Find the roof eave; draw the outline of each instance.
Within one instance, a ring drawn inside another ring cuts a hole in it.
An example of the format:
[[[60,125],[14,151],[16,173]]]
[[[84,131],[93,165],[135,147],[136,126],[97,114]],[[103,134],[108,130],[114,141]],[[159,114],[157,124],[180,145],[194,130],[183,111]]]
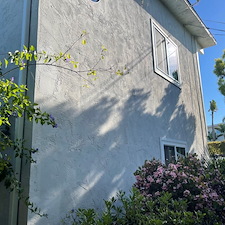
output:
[[[161,0],[175,16],[185,27],[196,39],[197,42],[200,48],[204,49],[205,48],[216,45],[216,40],[207,28],[190,3],[186,0]]]

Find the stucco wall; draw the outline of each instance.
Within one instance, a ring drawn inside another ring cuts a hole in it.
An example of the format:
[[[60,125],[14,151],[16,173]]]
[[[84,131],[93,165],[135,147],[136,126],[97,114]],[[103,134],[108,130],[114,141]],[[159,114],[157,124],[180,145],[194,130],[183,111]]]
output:
[[[20,49],[21,45],[22,35],[21,30],[22,32],[23,21],[24,5],[23,1],[11,0],[13,1],[2,1],[0,7],[0,19],[1,23],[0,40],[0,59],[6,58],[9,51],[15,51],[16,49]],[[13,206],[12,203],[12,193],[5,189],[5,187],[2,182],[0,185],[0,224],[7,225],[12,219],[11,211]],[[9,73],[5,78],[11,78],[13,75],[17,81],[18,75],[18,71],[14,71],[13,73]],[[3,72],[4,74],[4,67]]]
[[[22,20],[24,11],[23,8],[23,1],[19,1],[13,0],[12,1],[5,3],[7,2],[2,2],[1,5],[1,12],[0,16],[1,22],[1,34],[0,38],[1,42],[0,41],[1,51],[1,55],[8,52],[8,51],[12,51],[17,49],[20,47],[21,41]]]
[[[86,82],[75,73],[54,67],[37,67],[35,85],[35,101],[41,104],[42,109],[51,113],[57,120],[58,128],[54,129],[50,127],[34,125],[33,134],[33,147],[37,147],[41,150],[36,154],[37,164],[33,165],[31,170],[30,189],[31,200],[50,216],[46,219],[30,214],[28,225],[57,224],[67,211],[77,207],[94,207],[98,209],[102,207],[103,200],[113,196],[119,190],[129,191],[134,181],[133,172],[147,159],[154,157],[161,159],[160,141],[162,137],[186,142],[188,150],[203,153],[205,141],[201,139],[205,133],[201,118],[203,115],[201,103],[196,57],[196,49],[194,39],[185,29],[167,10],[158,0],[137,2],[132,0],[107,0],[96,3],[89,0],[41,0],[39,7],[38,38],[38,49],[53,53],[67,50],[83,31],[87,31],[87,45],[83,46],[79,40],[71,50],[71,54],[81,63],[81,70],[89,68],[97,62],[100,55],[102,44],[108,48],[105,59],[96,67],[107,69],[111,67],[120,69],[126,65],[130,73],[121,77],[109,72],[100,72],[98,80],[89,88],[81,87]],[[179,47],[181,76],[183,84],[181,89],[154,73],[153,67],[151,30],[150,19],[155,19]]]

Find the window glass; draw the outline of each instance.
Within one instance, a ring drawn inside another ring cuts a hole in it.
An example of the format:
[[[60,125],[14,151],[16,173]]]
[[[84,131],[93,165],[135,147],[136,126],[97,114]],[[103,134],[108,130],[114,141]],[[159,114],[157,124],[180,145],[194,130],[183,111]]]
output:
[[[181,157],[184,157],[185,155],[185,148],[183,147],[178,147],[170,145],[164,145],[164,149],[165,163],[167,166],[169,163],[173,163]]]
[[[169,41],[167,41],[167,51],[168,59],[169,75],[171,76],[176,80],[178,81],[178,61],[177,50],[176,46],[175,46]]]
[[[166,50],[166,41],[162,34],[156,29],[155,32],[156,30],[156,40],[155,38],[156,44],[155,42],[156,48],[156,59],[157,67],[165,73],[168,73],[167,63]]]
[[[164,146],[165,162],[167,166],[169,163],[175,162],[176,158],[175,160],[175,150],[174,146],[164,145]]]
[[[154,58],[154,62],[155,72],[172,82],[177,81],[175,82],[177,85],[180,80],[179,77],[178,50],[177,46],[173,43],[167,35],[153,23],[153,38],[154,42],[153,44]]]
[[[185,155],[185,148],[181,147],[176,147],[177,154],[177,158],[184,157]]]

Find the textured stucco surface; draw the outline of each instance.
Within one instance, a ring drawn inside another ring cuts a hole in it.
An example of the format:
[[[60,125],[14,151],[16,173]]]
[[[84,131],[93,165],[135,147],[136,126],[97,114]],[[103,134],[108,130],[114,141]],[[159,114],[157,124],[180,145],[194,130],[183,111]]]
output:
[[[22,27],[22,22],[24,10],[23,9],[23,1],[12,0],[12,1],[5,3],[7,2],[1,2],[1,11],[0,15],[1,27],[1,34],[0,38],[1,42],[0,41],[1,50],[1,54],[18,49],[20,46],[22,33],[21,35]]]
[[[19,1],[13,0],[9,2],[2,2],[0,7],[1,11],[0,16],[1,25],[0,46],[0,53],[1,59],[8,56],[7,52],[12,51],[14,51],[18,49],[20,49],[21,45],[22,35],[23,19],[24,9],[24,1]],[[11,77],[13,76],[17,78],[18,71],[13,71],[13,73],[8,74],[7,77]]]
[[[161,159],[160,138],[167,138],[186,142],[187,148],[200,154],[204,154],[205,140],[205,128],[202,108],[194,39],[159,1],[106,0],[95,3],[89,0],[39,0],[38,49],[47,51],[51,53],[66,51],[85,29],[88,33],[87,38],[87,45],[82,46],[79,40],[71,50],[71,54],[82,64],[81,69],[89,68],[95,64],[100,55],[102,44],[108,48],[104,61],[99,64],[97,68],[122,68],[125,64],[131,73],[121,76],[106,72],[99,73],[99,79],[89,88],[81,87],[86,82],[75,73],[54,67],[37,67],[35,85],[35,101],[41,104],[42,109],[48,111],[56,118],[58,125],[57,129],[45,126],[34,125],[33,134],[33,147],[41,149],[36,155],[37,163],[31,167],[30,188],[31,199],[45,212],[49,215],[48,219],[38,217],[30,213],[28,225],[57,224],[67,211],[79,207],[94,207],[98,209],[102,208],[103,200],[113,196],[119,190],[129,191],[134,181],[133,172],[147,159],[154,157]],[[153,18],[179,47],[180,64],[182,83],[181,89],[154,73],[153,67],[151,29],[150,23]]]
[[[22,36],[22,23],[24,10],[23,9],[23,1],[11,0],[13,1],[2,1],[0,7],[0,19],[1,23],[0,40],[0,57],[1,59],[5,57],[7,57],[7,53],[10,51],[15,51],[16,49],[20,49]],[[5,190],[5,187],[2,183],[0,186],[0,224],[8,225],[10,214],[9,210],[10,208],[10,192]],[[18,75],[18,71],[14,71],[13,73],[9,73],[6,77],[7,78],[14,76],[17,81]],[[4,68],[3,71],[4,73]]]

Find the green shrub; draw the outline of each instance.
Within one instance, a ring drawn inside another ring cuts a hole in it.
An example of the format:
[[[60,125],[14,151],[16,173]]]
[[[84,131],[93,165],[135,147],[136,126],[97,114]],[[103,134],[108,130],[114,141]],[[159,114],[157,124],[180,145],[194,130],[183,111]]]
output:
[[[214,169],[207,167],[194,155],[189,155],[188,157],[182,158],[175,164],[163,165],[156,160],[146,161],[144,165],[135,172],[137,182],[133,185],[140,190],[141,194],[151,199],[155,199],[167,192],[171,193],[174,200],[187,200],[187,211],[193,212],[197,210],[206,215],[207,221],[219,221],[225,224],[225,184],[224,179],[221,173],[218,169]]]
[[[117,197],[105,202],[105,209],[100,215],[93,209],[84,209],[72,210],[62,221],[62,225],[161,225],[165,224],[172,225],[220,225],[225,224],[225,182],[222,174],[225,170],[225,161],[221,162],[219,160],[210,162],[208,167],[194,155],[190,155],[181,159],[176,163],[167,166],[156,160],[146,161],[144,165],[137,170],[135,174],[137,180],[130,195],[126,196],[124,192],[119,192]]]
[[[76,211],[72,210],[62,222],[63,225],[160,225],[164,224],[177,225],[188,225],[210,224],[204,222],[205,218],[205,214],[200,211],[191,212],[186,210],[188,206],[186,200],[173,200],[171,193],[165,193],[161,196],[155,200],[144,197],[137,189],[133,189],[133,190],[129,196],[126,196],[124,192],[118,193],[117,197],[105,202],[105,210],[99,217],[94,209],[79,209]],[[217,224],[216,222],[213,224]]]
[[[218,155],[225,155],[225,141],[215,141],[213,142],[209,142],[208,145],[209,152],[211,156]]]
[[[215,159],[212,159],[209,163],[208,167],[213,171],[220,170],[218,171],[222,174],[224,183],[225,181],[225,158],[219,158]]]

